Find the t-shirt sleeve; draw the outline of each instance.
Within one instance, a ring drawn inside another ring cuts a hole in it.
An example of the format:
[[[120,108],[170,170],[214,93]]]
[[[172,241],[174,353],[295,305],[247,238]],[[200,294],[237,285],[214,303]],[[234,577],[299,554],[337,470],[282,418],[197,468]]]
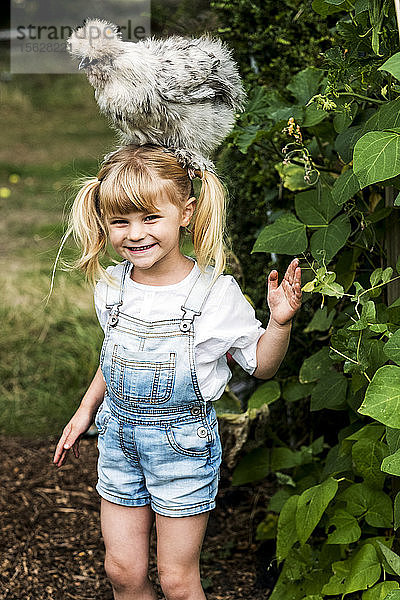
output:
[[[265,331],[260,322],[256,317],[254,309],[242,292],[239,285],[233,277],[225,275],[223,279],[223,286],[219,286],[214,295],[213,309],[207,324],[207,330],[210,326],[212,333],[212,339],[199,350],[211,351],[220,357],[229,352],[237,363],[249,374],[253,374],[257,366],[256,353],[257,344],[260,337]]]
[[[234,329],[235,333],[235,338],[232,342],[228,351],[236,362],[246,371],[252,375],[257,366],[256,352],[258,340],[265,331],[260,321],[256,318],[255,311],[250,303],[243,294],[237,282],[232,277],[232,282],[229,288],[229,293],[231,300],[231,318],[234,319],[235,325]]]

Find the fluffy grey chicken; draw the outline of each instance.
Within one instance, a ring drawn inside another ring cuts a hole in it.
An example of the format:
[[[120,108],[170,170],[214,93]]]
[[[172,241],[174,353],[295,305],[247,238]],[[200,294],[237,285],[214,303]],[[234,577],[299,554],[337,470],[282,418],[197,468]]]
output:
[[[112,125],[119,133],[120,143],[141,145],[152,143],[172,149],[181,164],[192,170],[197,168],[215,170],[209,155],[232,130],[236,111],[243,110],[245,95],[237,67],[231,56],[231,50],[219,39],[204,35],[198,38],[187,39],[176,35],[163,39],[148,38],[135,43],[122,41],[118,26],[99,19],[87,19],[82,27],[75,30],[68,40],[67,47],[70,54],[81,59],[79,68],[85,70],[89,81],[95,90],[95,97],[101,111],[110,118]]]

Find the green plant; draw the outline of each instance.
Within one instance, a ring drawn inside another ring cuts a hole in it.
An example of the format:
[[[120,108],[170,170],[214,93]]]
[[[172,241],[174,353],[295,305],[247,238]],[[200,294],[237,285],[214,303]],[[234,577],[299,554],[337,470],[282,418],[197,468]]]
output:
[[[233,475],[233,484],[247,483],[274,474],[280,488],[271,500],[266,518],[258,527],[258,539],[269,538],[275,526],[277,534],[277,559],[283,566],[271,600],[314,600],[343,596],[365,600],[399,598],[400,458],[400,286],[400,229],[395,189],[400,189],[399,135],[400,53],[392,55],[398,36],[393,5],[387,1],[359,0],[354,3],[331,0],[314,0],[313,7],[325,19],[336,13],[335,45],[325,51],[323,68],[306,67],[293,76],[282,92],[265,86],[255,87],[232,138],[243,156],[255,151],[264,158],[276,156],[275,168],[281,179],[282,192],[278,202],[271,196],[269,222],[260,232],[251,251],[303,256],[304,292],[313,313],[302,333],[311,349],[296,376],[278,377],[281,393],[272,400],[294,407],[307,404],[312,414],[322,411],[325,422],[317,434],[311,426],[303,445],[254,440],[253,449],[238,463]],[[257,408],[262,405],[262,385],[257,391]],[[332,414],[340,430],[332,432]],[[270,393],[263,402],[271,404]]]

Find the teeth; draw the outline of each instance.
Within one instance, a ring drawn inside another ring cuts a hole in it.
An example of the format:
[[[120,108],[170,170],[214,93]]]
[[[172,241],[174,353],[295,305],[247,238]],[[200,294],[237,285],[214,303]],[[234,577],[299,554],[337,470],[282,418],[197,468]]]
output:
[[[153,244],[149,245],[140,247],[132,247],[131,250],[141,250],[149,248],[153,246],[155,244]]]

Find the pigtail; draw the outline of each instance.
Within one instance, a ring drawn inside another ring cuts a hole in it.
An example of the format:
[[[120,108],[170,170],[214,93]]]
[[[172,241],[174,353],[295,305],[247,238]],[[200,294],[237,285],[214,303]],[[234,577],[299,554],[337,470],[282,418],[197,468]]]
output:
[[[75,198],[70,215],[68,229],[81,249],[81,256],[76,262],[74,266],[84,272],[86,276],[93,284],[104,275],[104,270],[101,266],[99,260],[99,255],[105,251],[107,243],[107,234],[101,219],[98,203],[98,195],[101,182],[96,178],[90,178],[81,188]]]
[[[215,275],[214,279],[222,273],[225,267],[226,259],[224,237],[225,221],[226,217],[227,195],[226,189],[216,175],[209,171],[203,171],[202,184],[201,189],[197,203],[192,232],[192,238],[197,260],[200,268],[202,271],[213,259],[215,268]]]

